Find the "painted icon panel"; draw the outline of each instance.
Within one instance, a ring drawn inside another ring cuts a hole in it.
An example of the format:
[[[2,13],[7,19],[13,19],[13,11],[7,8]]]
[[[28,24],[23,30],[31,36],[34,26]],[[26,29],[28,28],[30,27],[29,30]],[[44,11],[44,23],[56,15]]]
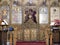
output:
[[[8,24],[9,24],[9,6],[2,6],[1,9],[2,13],[2,17],[4,21]]]
[[[21,6],[13,6],[12,9],[12,21],[11,19],[12,23],[13,24],[22,24],[22,10]]]
[[[40,7],[39,12],[39,24],[48,24],[48,7]]]
[[[37,10],[35,6],[33,7],[34,6],[30,7],[25,7],[24,9],[23,18],[24,28],[28,28],[26,27],[33,28],[37,28],[38,24],[38,15]]]

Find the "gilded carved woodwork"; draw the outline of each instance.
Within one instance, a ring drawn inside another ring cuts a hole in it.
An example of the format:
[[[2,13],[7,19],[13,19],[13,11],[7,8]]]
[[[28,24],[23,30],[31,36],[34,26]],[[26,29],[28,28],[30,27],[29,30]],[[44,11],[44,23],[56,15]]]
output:
[[[29,2],[28,0],[22,0],[22,1],[21,0],[16,1],[12,0],[14,2],[11,4],[11,1],[10,1],[10,5],[9,5],[11,10],[9,11],[10,12],[10,20],[9,21],[10,21],[10,23],[14,28],[17,28],[14,30],[14,37],[13,38],[14,38],[14,45],[16,44],[16,41],[36,41],[37,40],[38,41],[39,40],[39,41],[46,41],[47,44],[48,45],[48,40],[49,40],[49,34],[52,34],[52,32],[50,31],[50,25],[49,25],[50,24],[50,17],[49,17],[49,19],[48,19],[48,24],[39,24],[39,8],[40,8],[40,5],[43,2],[43,0],[36,0],[36,1],[34,0],[33,3]],[[19,9],[17,9],[20,6],[22,7],[22,24],[11,24],[12,22],[11,20],[12,19],[12,15],[14,15],[14,14],[12,14],[12,7],[14,6],[12,4],[16,4],[17,5],[17,8],[16,8],[18,11]],[[25,11],[28,11],[28,12],[31,13],[29,12],[29,9],[32,9],[33,11],[36,11],[35,17],[36,17],[36,20],[35,20],[36,22],[33,21],[31,18],[31,14],[29,14],[30,16],[29,16],[30,19],[26,23],[24,23],[25,22],[25,16],[28,15],[25,13]],[[50,4],[52,4],[51,2],[52,2],[52,0],[50,1],[49,0],[46,3],[48,2],[49,3],[48,8],[50,8]],[[8,2],[5,3],[4,1],[2,5],[4,4],[6,5],[9,4]],[[4,16],[6,14],[6,11],[2,11],[5,12],[3,13]],[[10,38],[11,39],[10,42],[12,42],[12,38]],[[48,15],[50,16],[49,10],[48,12],[49,14]],[[36,22],[38,22],[36,23]],[[31,4],[30,3],[31,3]],[[1,6],[0,7],[1,7]],[[0,16],[1,17],[1,16]],[[1,21],[0,21],[1,22]],[[11,35],[11,34],[10,34]],[[11,36],[12,37],[12,36]]]

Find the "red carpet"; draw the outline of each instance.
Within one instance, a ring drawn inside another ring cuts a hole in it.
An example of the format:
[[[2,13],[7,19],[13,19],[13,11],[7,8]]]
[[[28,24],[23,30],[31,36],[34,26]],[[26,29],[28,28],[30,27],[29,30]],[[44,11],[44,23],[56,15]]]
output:
[[[16,45],[46,45],[46,43],[44,42],[16,42]]]

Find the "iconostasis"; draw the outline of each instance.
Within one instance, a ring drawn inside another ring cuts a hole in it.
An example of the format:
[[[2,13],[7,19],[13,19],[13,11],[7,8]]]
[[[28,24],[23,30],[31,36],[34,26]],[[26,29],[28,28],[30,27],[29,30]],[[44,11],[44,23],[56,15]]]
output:
[[[50,27],[50,23],[52,23],[56,18],[56,20],[60,20],[60,18],[59,13],[60,15],[59,11],[60,13],[59,8],[60,10],[58,3],[57,2],[59,1],[53,0],[54,1],[50,0],[52,1],[48,0],[5,0],[7,1],[2,0],[0,6],[1,7],[0,10],[0,21],[3,20],[4,20],[9,24],[15,26],[13,27],[17,27],[18,30],[16,31],[18,32],[17,35],[18,40],[30,41],[34,41],[40,39],[38,40],[42,39],[40,40],[47,40],[45,39],[47,37],[43,35],[46,35],[44,31],[49,30],[50,30],[49,25]],[[40,30],[43,30],[41,33]],[[48,31],[47,33],[49,33]],[[43,36],[44,38],[42,38]],[[6,3],[3,3],[4,2]],[[58,6],[55,6],[56,5]],[[38,35],[40,36],[37,36]]]

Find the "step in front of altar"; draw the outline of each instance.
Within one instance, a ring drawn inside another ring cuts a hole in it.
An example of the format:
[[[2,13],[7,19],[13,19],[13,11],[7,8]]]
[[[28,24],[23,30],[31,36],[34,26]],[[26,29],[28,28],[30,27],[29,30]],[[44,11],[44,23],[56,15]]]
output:
[[[46,42],[39,42],[41,41],[37,42],[27,42],[29,41],[25,42],[21,42],[17,41],[16,44],[17,45],[46,45]]]

